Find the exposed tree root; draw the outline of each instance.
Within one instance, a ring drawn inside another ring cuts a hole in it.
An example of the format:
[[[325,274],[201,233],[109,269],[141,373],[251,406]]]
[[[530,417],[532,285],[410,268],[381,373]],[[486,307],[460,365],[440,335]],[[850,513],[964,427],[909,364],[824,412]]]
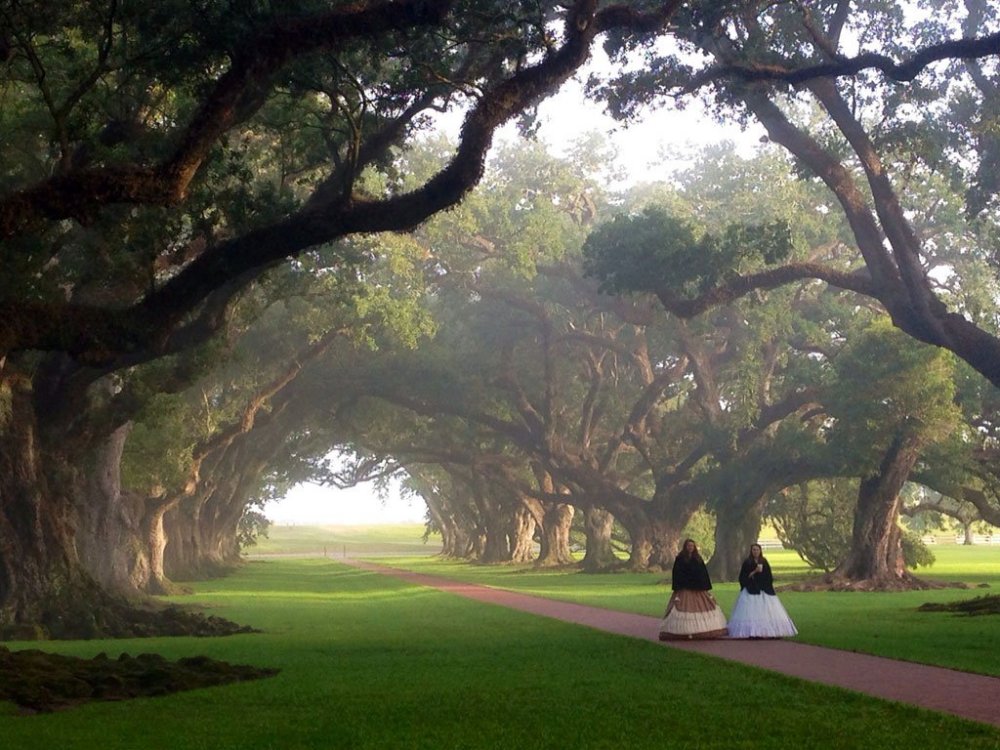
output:
[[[929,590],[952,588],[971,589],[969,584],[958,582],[945,582],[929,581],[908,573],[901,577],[873,578],[856,580],[830,573],[810,578],[798,583],[780,587],[778,591],[797,591],[802,592],[835,591],[885,592],[896,591]]]
[[[135,657],[124,654],[113,660],[103,653],[89,660],[32,650],[13,651],[0,646],[0,699],[13,702],[27,713],[44,712],[75,706],[91,700],[123,700],[138,697],[163,695],[175,692],[260,678],[276,674],[278,670],[230,664],[203,656],[188,657],[172,662],[157,654],[141,654]]]
[[[926,603],[918,607],[918,611],[927,612],[952,612],[969,616],[988,615],[1000,615],[1000,595],[987,595],[970,599],[944,603]]]

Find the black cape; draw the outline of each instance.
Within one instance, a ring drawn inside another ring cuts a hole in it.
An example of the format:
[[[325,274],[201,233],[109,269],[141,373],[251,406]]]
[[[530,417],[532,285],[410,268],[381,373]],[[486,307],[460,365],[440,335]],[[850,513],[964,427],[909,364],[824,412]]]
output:
[[[757,565],[751,558],[747,558],[742,564],[739,576],[740,587],[746,590],[748,594],[758,595],[762,592],[771,595],[776,595],[773,586],[773,578],[770,566],[766,559],[762,559],[763,570],[751,576]]]
[[[706,565],[701,559],[695,558],[685,559],[682,554],[678,554],[674,562],[672,570],[672,587],[673,591],[682,590],[688,590],[707,591],[713,589]]]

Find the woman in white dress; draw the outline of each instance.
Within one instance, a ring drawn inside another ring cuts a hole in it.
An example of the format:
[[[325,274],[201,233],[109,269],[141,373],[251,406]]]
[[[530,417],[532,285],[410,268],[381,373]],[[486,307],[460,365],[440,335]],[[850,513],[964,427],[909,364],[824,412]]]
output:
[[[742,564],[739,578],[741,589],[728,624],[729,635],[733,638],[778,638],[797,635],[797,630],[777,596],[773,586],[773,577],[769,563],[763,555],[760,545],[752,544],[747,559]]]
[[[664,618],[660,623],[659,640],[717,638],[726,635],[726,622],[725,617],[711,592],[712,586],[706,566],[693,540],[687,539],[675,559],[672,572],[672,594],[669,600]]]

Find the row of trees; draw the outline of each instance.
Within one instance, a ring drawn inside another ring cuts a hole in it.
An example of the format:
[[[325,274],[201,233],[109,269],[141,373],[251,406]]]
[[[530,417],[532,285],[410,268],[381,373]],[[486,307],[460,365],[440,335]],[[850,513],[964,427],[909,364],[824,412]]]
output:
[[[765,264],[768,251],[794,255],[843,254],[845,230],[824,213],[819,188],[794,179],[782,155],[772,152],[748,162],[724,151],[707,154],[676,187],[644,186],[612,206],[590,178],[574,173],[584,162],[578,153],[562,163],[521,148],[498,158],[499,172],[447,219],[433,221],[412,238],[425,248],[438,332],[434,340],[366,377],[368,397],[395,405],[391,433],[350,440],[369,453],[402,463],[427,502],[449,552],[494,561],[520,558],[537,527],[542,545],[540,563],[566,564],[569,521],[584,513],[589,568],[610,564],[610,517],[627,530],[632,567],[669,566],[683,529],[697,510],[708,507],[717,518],[712,564],[718,577],[732,578],[770,500],[810,482],[852,476],[860,487],[854,569],[842,567],[845,578],[904,583],[897,526],[900,486],[919,469],[925,475],[953,472],[952,479],[971,490],[986,486],[969,472],[986,440],[974,427],[985,386],[950,355],[916,344],[890,326],[881,312],[825,285],[807,281],[733,302],[691,321],[667,313],[654,294],[607,295],[598,284],[656,283],[656,268],[671,267],[670,282],[688,290],[736,263],[748,269]],[[750,240],[726,241],[742,208],[771,225],[795,226],[792,234],[760,232],[765,246],[753,253]],[[580,224],[626,209],[632,213],[594,229],[583,244]],[[356,430],[374,429],[379,420],[366,412]],[[655,252],[675,252],[675,259],[643,264]],[[491,207],[519,203],[515,219]]]
[[[992,170],[997,37],[992,9],[974,2],[903,32],[905,17],[893,3],[515,3],[401,1],[353,5],[304,1],[250,7],[176,1],[149,10],[109,3],[19,3],[0,14],[0,61],[6,106],[0,114],[0,255],[0,625],[39,623],[68,633],[84,611],[127,622],[129,606],[109,592],[165,591],[169,576],[199,574],[232,558],[245,510],[305,477],[340,482],[403,468],[454,553],[523,559],[538,528],[544,562],[564,562],[572,514],[586,516],[588,568],[608,565],[613,519],[628,531],[633,566],[665,566],[689,517],[706,504],[717,516],[716,573],[729,576],[769,497],[796,484],[833,476],[859,478],[857,537],[842,575],[898,581],[898,490],[910,476],[993,514],[993,389],[1000,363],[995,332]],[[636,74],[593,84],[593,96],[624,117],[663,94],[709,91],[718,109],[760,119],[804,180],[790,180],[786,159],[774,153],[748,166],[731,157],[708,159],[681,190],[649,187],[619,201],[596,187],[602,151],[588,143],[561,162],[530,152],[502,154],[486,188],[472,196],[496,127],[521,115],[579,69],[600,37],[618,61],[645,54]],[[468,108],[459,143],[412,151],[427,113],[461,103]],[[352,476],[338,476],[325,459],[333,446],[350,446],[359,457]],[[886,53],[850,56],[843,43]],[[678,46],[675,56],[659,57],[663,38]],[[919,87],[886,83],[919,75]]]

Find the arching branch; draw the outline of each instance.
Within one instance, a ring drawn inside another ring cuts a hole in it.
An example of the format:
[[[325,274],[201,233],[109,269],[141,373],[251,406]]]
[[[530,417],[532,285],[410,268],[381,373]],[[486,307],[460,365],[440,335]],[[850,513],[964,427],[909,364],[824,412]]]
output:
[[[821,78],[854,76],[866,70],[879,70],[889,79],[899,82],[910,82],[931,64],[944,60],[962,59],[966,60],[979,59],[1000,54],[1000,32],[983,37],[958,39],[927,46],[917,51],[907,60],[898,63],[887,56],[872,52],[865,53],[852,57],[840,57],[831,61],[797,68],[778,64],[757,63],[751,64],[731,63],[710,67],[698,73],[678,88],[678,95],[689,94],[713,82],[735,80],[745,82],[779,82],[794,86]]]
[[[387,32],[440,24],[455,0],[385,0],[377,4],[351,5],[297,20],[283,20],[246,41],[234,52],[229,70],[222,75],[185,128],[172,154],[160,164],[149,166],[132,165],[80,170],[60,175],[0,199],[0,241],[27,231],[43,221],[73,218],[85,224],[101,207],[116,203],[167,205],[183,201],[189,183],[220,136],[261,107],[263,100],[248,100],[262,83],[292,60],[319,51],[333,49],[349,38],[378,36]]]
[[[876,289],[867,273],[842,272],[817,263],[793,263],[751,274],[734,276],[697,297],[684,299],[666,289],[658,290],[657,296],[664,308],[680,318],[692,318],[710,309],[730,303],[756,290],[774,289],[796,281],[813,279],[827,282],[831,285],[867,296],[875,296]]]

